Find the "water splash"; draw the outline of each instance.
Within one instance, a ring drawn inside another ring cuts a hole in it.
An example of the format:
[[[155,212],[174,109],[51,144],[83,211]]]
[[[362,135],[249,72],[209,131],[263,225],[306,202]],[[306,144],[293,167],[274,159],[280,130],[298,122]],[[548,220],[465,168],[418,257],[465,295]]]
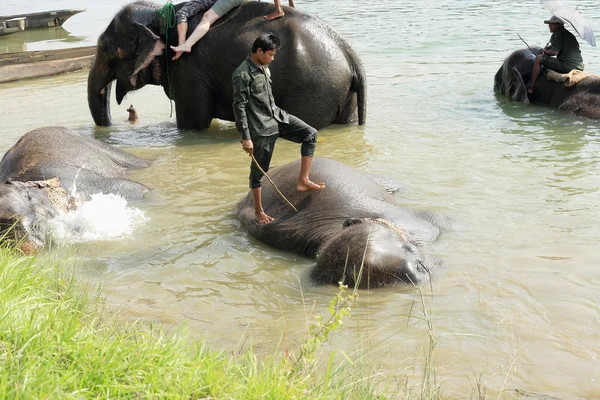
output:
[[[113,194],[99,194],[91,195],[91,200],[82,204],[77,210],[61,214],[50,221],[50,232],[54,241],[62,244],[102,240],[116,240],[132,234],[135,228],[139,226],[148,219],[144,212],[135,207],[127,206],[127,202],[123,197]]]
[[[80,172],[84,167],[85,169],[85,165],[82,165],[77,171],[77,172],[74,178],[72,187],[70,195],[71,197],[75,198],[77,197],[76,188],[76,182]]]

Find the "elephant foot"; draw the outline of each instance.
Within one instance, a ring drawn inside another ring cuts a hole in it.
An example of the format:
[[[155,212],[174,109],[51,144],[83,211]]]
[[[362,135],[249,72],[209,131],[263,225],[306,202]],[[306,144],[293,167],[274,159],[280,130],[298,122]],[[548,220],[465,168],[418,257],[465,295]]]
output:
[[[270,223],[274,221],[274,218],[268,215],[263,211],[259,211],[261,212],[255,213],[256,221],[257,223],[262,224],[266,224]]]
[[[265,19],[269,21],[277,19],[282,17],[286,14],[282,11],[284,10],[275,10],[275,11],[271,13],[264,17]]]
[[[307,179],[308,180],[301,181],[303,180],[299,180],[297,183],[297,190],[301,192],[310,191],[321,190],[325,188],[325,183],[323,182],[318,183],[318,184],[311,181]]]

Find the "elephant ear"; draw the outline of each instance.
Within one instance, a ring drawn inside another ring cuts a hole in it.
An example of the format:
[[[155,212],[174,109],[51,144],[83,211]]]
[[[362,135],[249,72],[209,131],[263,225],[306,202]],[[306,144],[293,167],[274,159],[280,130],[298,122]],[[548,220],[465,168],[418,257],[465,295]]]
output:
[[[135,29],[134,37],[136,37],[135,55],[134,70],[130,77],[132,85],[135,86],[135,80],[136,76],[141,70],[145,68],[153,61],[155,57],[162,55],[165,48],[163,41],[149,29],[145,26],[137,22],[134,22],[134,31]]]
[[[511,71],[511,78],[510,85],[509,94],[512,100],[518,102],[529,103],[527,92],[527,87],[519,70],[514,66]]]

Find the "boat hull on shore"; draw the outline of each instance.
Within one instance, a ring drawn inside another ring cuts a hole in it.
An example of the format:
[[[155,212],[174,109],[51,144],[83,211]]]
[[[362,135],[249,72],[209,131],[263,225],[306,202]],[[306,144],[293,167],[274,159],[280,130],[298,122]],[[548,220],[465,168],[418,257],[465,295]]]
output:
[[[96,52],[96,46],[82,47],[58,50],[37,51],[0,54],[0,83],[10,82],[25,79],[35,78],[54,75],[89,68],[92,62]]]
[[[24,14],[4,16],[0,16],[0,21],[8,20],[18,18],[25,18],[25,29],[60,26],[69,18],[86,10],[84,9],[65,9],[61,10],[58,10]]]

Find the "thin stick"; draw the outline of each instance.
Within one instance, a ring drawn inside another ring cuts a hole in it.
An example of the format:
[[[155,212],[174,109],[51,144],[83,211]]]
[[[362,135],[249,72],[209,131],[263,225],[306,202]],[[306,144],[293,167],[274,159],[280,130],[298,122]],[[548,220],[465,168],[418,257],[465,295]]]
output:
[[[522,43],[525,43],[531,52],[535,55],[537,55],[537,53],[528,45],[520,35],[520,34],[517,33],[518,37],[524,42]]]
[[[286,201],[297,214],[298,210],[295,207],[282,193],[278,188],[271,178],[269,176],[261,167],[252,153],[249,155],[251,156],[253,161],[258,168],[267,178],[273,186],[282,199]]]

